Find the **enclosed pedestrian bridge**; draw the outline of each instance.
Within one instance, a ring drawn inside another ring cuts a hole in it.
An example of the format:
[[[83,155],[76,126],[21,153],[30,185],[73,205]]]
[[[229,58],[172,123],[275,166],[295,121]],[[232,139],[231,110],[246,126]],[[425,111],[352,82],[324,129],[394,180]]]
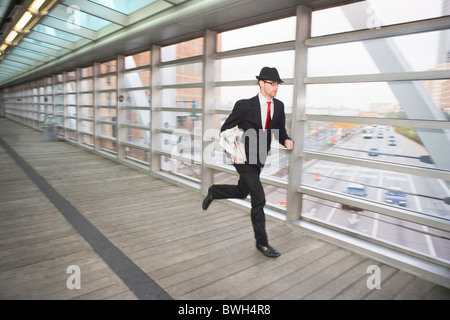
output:
[[[132,1],[72,0],[0,1],[0,299],[173,299],[177,300],[392,299],[450,299],[450,125],[449,118],[450,60],[450,0],[417,1],[257,0],[152,0]],[[283,253],[278,259],[268,259],[256,250],[249,215],[250,199],[214,201],[206,212],[200,207],[210,184],[234,184],[238,176],[218,143],[218,131],[238,99],[254,97],[259,91],[255,77],[264,66],[276,67],[284,81],[276,97],[285,103],[288,129],[296,144],[291,153],[274,143],[262,176],[267,199],[266,210],[270,243]]]

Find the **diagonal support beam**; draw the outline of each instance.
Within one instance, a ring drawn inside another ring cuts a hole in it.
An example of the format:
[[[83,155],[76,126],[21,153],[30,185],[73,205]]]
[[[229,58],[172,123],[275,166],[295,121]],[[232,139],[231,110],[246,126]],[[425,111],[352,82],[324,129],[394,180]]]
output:
[[[423,85],[421,81],[392,81],[394,82],[387,82],[403,109],[409,119],[433,120],[448,121],[442,110],[436,105]],[[391,38],[387,38],[374,41],[362,41],[377,66],[382,73],[396,72],[401,73],[412,72],[412,69],[403,55]],[[416,128],[417,133],[436,164],[437,168],[450,170],[450,134],[449,130]],[[366,15],[369,4],[362,3],[358,6],[350,6],[342,7],[343,12],[352,26],[356,29],[367,29],[367,24]]]

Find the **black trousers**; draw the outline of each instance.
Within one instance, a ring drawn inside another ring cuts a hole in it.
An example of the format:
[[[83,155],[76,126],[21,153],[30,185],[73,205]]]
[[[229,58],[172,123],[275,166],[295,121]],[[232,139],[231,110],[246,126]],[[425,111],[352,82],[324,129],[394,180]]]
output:
[[[264,207],[266,202],[265,193],[260,178],[262,167],[244,164],[234,164],[235,167],[240,177],[237,185],[214,185],[211,187],[213,199],[227,199],[232,198],[245,199],[250,193],[251,201],[251,219],[255,237],[257,243],[264,246],[268,246],[268,239],[265,226],[265,218]]]

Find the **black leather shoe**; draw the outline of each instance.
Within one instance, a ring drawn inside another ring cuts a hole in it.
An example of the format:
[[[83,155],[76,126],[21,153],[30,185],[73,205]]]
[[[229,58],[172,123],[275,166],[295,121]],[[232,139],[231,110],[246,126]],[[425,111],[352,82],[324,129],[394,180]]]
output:
[[[208,190],[208,194],[207,195],[203,201],[202,206],[203,210],[207,210],[212,201],[214,200],[212,196],[212,191],[211,186]]]
[[[263,246],[258,244],[256,244],[256,248],[264,254],[265,256],[275,258],[280,256],[282,254],[276,250],[272,247],[268,245],[267,246]]]

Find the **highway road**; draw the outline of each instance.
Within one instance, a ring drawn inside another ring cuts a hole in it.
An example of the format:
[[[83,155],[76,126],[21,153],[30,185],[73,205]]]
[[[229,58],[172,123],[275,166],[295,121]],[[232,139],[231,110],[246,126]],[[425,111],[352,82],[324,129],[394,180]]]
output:
[[[320,188],[335,192],[345,192],[347,187],[354,182],[364,186],[367,194],[365,198],[376,202],[385,203],[386,192],[391,189],[400,190],[405,193],[406,208],[420,214],[439,217],[450,220],[450,206],[444,203],[443,199],[450,196],[450,191],[445,181],[433,179],[427,177],[363,167],[323,161],[313,160],[305,165],[302,184]],[[304,217],[323,222],[356,232],[372,238],[377,239],[445,260],[450,262],[450,233],[437,230],[424,226],[366,211],[359,211],[343,210],[340,204],[333,203],[305,196],[303,212]],[[372,139],[364,138],[362,132],[358,132],[348,137],[327,150],[328,153],[409,165],[433,168],[432,164],[421,162],[418,158],[427,154],[423,147],[394,132],[393,128],[385,127],[376,127]],[[388,136],[395,136],[397,145],[389,145]],[[376,147],[378,155],[370,155],[369,150]],[[379,132],[383,133],[377,138]],[[319,179],[317,173],[320,173]]]

